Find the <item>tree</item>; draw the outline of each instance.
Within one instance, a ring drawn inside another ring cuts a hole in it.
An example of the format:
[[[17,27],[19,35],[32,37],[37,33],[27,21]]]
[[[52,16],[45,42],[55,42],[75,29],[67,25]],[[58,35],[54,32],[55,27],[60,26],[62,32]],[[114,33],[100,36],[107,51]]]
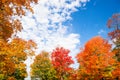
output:
[[[72,68],[69,66],[74,63],[72,59],[71,60],[71,56],[69,56],[69,53],[70,51],[66,49],[65,50],[62,46],[61,48],[57,48],[54,50],[53,50],[51,58],[52,59],[52,63],[54,67],[57,72],[57,76],[59,80],[67,79],[68,75],[69,77],[69,72]]]
[[[113,67],[115,60],[113,59],[114,53],[111,52],[111,46],[108,42],[108,41],[98,36],[97,36],[93,38],[86,43],[85,46],[77,56],[77,59],[80,64],[78,75],[79,79],[87,79],[98,80],[106,78],[107,79],[111,79],[112,77],[112,70],[114,69],[114,65]]]
[[[36,56],[32,65],[31,66],[32,70],[31,71],[31,76],[34,78],[41,78],[43,80],[55,80],[56,78],[56,72],[53,66],[52,65],[51,61],[49,57],[49,53],[44,51],[42,52]]]
[[[11,60],[9,55],[7,54],[10,54],[10,50],[9,45],[4,42],[0,41],[0,80],[6,80],[6,79],[10,77],[8,76],[10,76],[14,73],[15,69],[15,65]],[[13,80],[14,80],[14,79],[13,78]]]
[[[120,40],[120,14],[119,13],[117,14],[113,14],[113,16],[108,20],[107,24],[108,28],[113,29],[112,31],[108,33],[109,37],[112,39]]]
[[[117,14],[113,14],[113,16],[108,20],[107,24],[108,28],[112,29],[110,28],[114,29],[112,31],[108,33],[108,35],[114,43],[115,45],[114,49],[112,50],[115,51],[116,54],[115,54],[117,58],[118,61],[120,61],[120,14],[119,13]]]
[[[33,48],[37,47],[36,46],[36,45],[33,41],[29,40],[31,41],[26,41],[22,39],[18,38],[16,38],[11,41],[13,42],[8,43],[0,41],[0,59],[1,57],[0,62],[0,80],[15,80],[15,79],[19,80],[23,80],[27,75],[26,70],[26,66],[24,62],[26,60],[27,56],[28,55],[32,55],[34,53]]]
[[[16,15],[19,16],[25,15],[26,10],[31,10],[29,11],[33,12],[32,9],[31,5],[29,4],[33,2],[37,3],[37,0],[0,0],[0,39],[5,40],[3,41],[7,41],[8,37],[9,39],[13,33],[21,30],[22,28],[22,26],[19,20],[15,18],[13,18],[11,17]]]
[[[112,29],[110,28],[114,29],[112,31],[108,33],[108,35],[111,39],[113,42],[115,46],[113,49],[114,54],[115,52],[116,62],[116,68],[113,72],[113,74],[115,77],[120,79],[120,75],[119,77],[120,73],[120,13],[116,13],[118,14],[113,14],[111,18],[108,20],[107,24],[108,28]]]
[[[15,64],[16,68],[15,66],[15,70],[14,75],[17,80],[22,79],[23,79],[27,76],[26,69],[26,64],[24,62],[27,58],[27,56],[31,56],[34,55],[34,50],[36,47],[36,45],[32,40],[26,41],[22,39],[18,38],[14,39],[13,39],[11,43],[10,44],[10,45],[12,49],[10,50],[12,50],[11,59]]]

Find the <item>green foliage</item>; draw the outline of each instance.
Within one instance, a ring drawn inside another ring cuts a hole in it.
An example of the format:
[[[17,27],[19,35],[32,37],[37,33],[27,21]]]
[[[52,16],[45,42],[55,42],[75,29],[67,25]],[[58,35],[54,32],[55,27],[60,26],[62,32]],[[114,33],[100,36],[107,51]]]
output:
[[[31,74],[32,77],[38,77],[42,79],[43,80],[55,80],[56,78],[55,74],[56,76],[56,72],[52,65],[50,60],[49,55],[48,53],[43,51],[43,52],[36,56],[34,62],[31,66],[32,69]]]

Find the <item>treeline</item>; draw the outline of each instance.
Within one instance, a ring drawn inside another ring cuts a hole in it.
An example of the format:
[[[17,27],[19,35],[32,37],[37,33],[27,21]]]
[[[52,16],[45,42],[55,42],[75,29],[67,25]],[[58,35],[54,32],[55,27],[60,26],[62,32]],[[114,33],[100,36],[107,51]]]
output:
[[[36,56],[34,62],[31,66],[32,70],[31,72],[31,76],[34,78],[40,78],[43,80],[119,80],[120,78],[120,63],[118,54],[120,53],[116,52],[120,50],[112,50],[111,52],[112,46],[107,40],[106,40],[99,36],[96,36],[89,40],[77,55],[76,57],[79,64],[79,68],[77,69],[75,69],[69,66],[74,63],[74,62],[69,54],[69,50],[65,49],[61,47],[62,48],[57,48],[54,50],[50,56],[49,53],[45,52],[41,52],[40,54]]]
[[[79,64],[79,68],[77,70],[69,66],[72,64],[74,64],[74,62],[69,54],[71,52],[67,49],[62,48],[64,47],[59,47],[55,49],[54,49],[52,53],[49,53],[44,51],[37,55],[34,60],[33,64],[31,64],[31,75],[32,79],[37,77],[42,79],[43,80],[120,80],[120,14],[118,13],[116,14],[115,14],[109,19],[107,24],[108,28],[112,29],[112,31],[108,33],[108,35],[113,43],[115,47],[113,49],[111,44],[105,39],[99,36],[94,37],[88,41],[85,45],[77,55],[76,58]],[[12,0],[14,1],[6,0],[1,0],[0,3],[0,80],[25,80],[23,79],[27,76],[26,67],[26,66],[24,62],[27,58],[27,56],[35,56],[35,52],[34,51],[36,48],[37,44],[31,40],[26,41],[22,39],[19,38],[15,35],[17,32],[22,30],[22,26],[19,20],[19,19],[12,18],[14,15],[21,16],[25,15],[26,10],[33,12],[33,11],[30,5],[32,2],[36,3],[39,1],[35,0]],[[12,36],[14,36],[14,38],[9,42],[8,43],[8,39]],[[8,5],[13,4],[10,6]]]

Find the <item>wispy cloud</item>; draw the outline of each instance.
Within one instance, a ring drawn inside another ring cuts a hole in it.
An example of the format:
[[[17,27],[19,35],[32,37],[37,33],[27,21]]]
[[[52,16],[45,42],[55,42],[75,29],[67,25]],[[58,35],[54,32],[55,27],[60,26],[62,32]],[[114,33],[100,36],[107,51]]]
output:
[[[23,27],[23,31],[19,33],[18,32],[19,37],[23,38],[24,39],[31,39],[35,41],[38,45],[38,47],[39,51],[43,50],[50,51],[56,47],[59,46],[61,46],[71,50],[76,49],[77,45],[80,43],[79,36],[81,35],[73,33],[69,33],[68,28],[71,28],[68,26],[66,26],[62,23],[65,22],[68,20],[72,19],[70,15],[74,12],[77,11],[76,7],[80,7],[82,6],[81,3],[85,5],[85,3],[89,0],[40,0],[37,5],[33,5],[34,13],[35,14],[32,14],[28,12],[25,17],[24,17],[21,19]]]
[[[99,30],[98,34],[101,35],[105,33],[106,33],[106,31],[102,29],[100,30]]]

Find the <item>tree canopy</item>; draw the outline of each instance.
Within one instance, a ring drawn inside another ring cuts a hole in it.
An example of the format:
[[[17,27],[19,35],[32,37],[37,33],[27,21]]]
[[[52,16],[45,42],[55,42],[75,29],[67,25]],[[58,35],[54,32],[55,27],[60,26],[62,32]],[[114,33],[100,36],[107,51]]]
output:
[[[88,41],[85,45],[85,46],[77,56],[77,59],[80,64],[79,70],[80,70],[79,74],[79,78],[82,79],[91,79],[95,80],[99,78],[99,79],[106,78],[107,78],[111,79],[112,77],[112,70],[114,69],[113,65],[114,65],[115,60],[113,59],[114,53],[111,52],[111,46],[108,42],[108,41],[98,36],[97,36],[95,37],[94,37]]]

